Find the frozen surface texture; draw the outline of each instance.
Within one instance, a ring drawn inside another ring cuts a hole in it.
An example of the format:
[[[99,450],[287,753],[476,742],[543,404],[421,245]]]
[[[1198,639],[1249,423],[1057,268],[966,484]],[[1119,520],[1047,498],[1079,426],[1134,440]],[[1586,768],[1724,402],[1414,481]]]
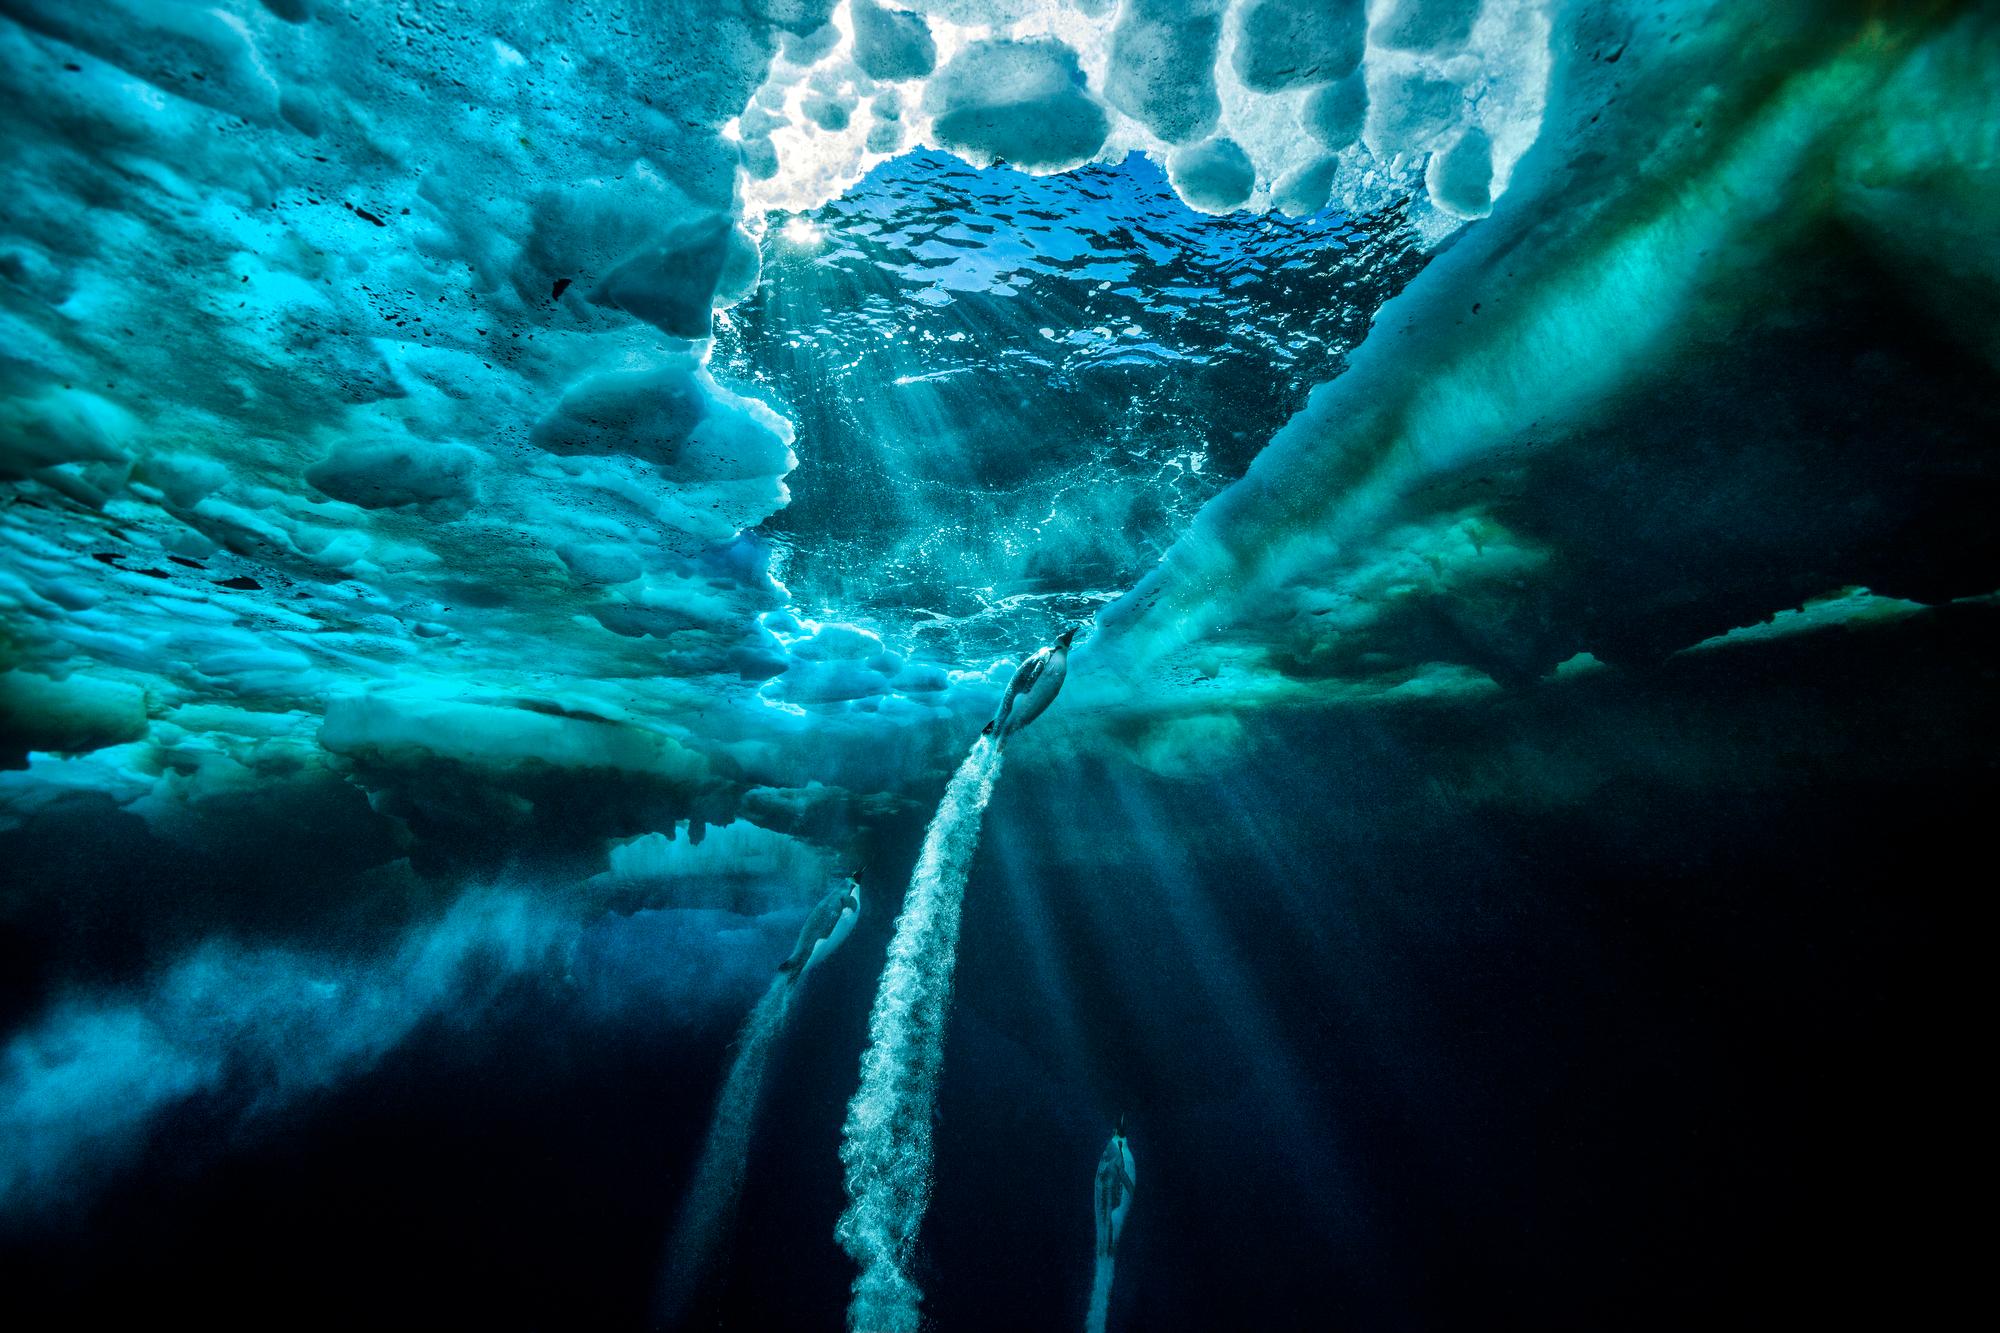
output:
[[[1409,278],[1435,212],[1410,165],[1323,156],[1291,112],[1327,76],[1354,78],[1356,27],[1266,5],[1243,17],[1248,42],[1311,48],[1303,66],[1233,48],[1223,10],[988,8],[650,6],[628,17],[552,4],[451,19],[376,7],[132,5],[22,5],[1,30],[16,117],[5,146],[17,196],[0,260],[9,335],[4,362],[8,760],[0,811],[27,809],[82,785],[152,815],[279,785],[360,784],[439,861],[448,832],[495,826],[562,846],[748,817],[747,794],[770,789],[840,825],[860,802],[940,765],[952,747],[935,722],[985,713],[1021,642],[1080,620],[1133,583],[1364,333],[1372,310]],[[1231,94],[1210,136],[1169,150],[1104,101],[1113,51],[1126,97],[1145,101],[1230,84],[1232,59],[1277,92]],[[1199,69],[1138,58],[1159,26],[1209,35]],[[894,160],[849,146],[884,129],[1004,167],[983,173],[929,149]],[[1277,164],[1302,143],[1313,159],[1284,196],[1305,217],[1261,216]],[[764,211],[780,187],[821,206],[781,224]],[[759,126],[777,147],[777,176],[759,175]],[[896,750],[874,742],[885,724],[912,733]],[[1453,198],[1481,187],[1451,171]]]
[[[1935,212],[1984,214],[1994,178],[1992,24],[1974,13],[1858,32],[1788,11],[1750,43],[1715,9],[1637,16],[1583,6],[1562,42],[1561,99],[1514,183],[1532,205],[1489,192],[1483,131],[1471,130],[1429,159],[1430,196],[1450,212],[1493,217],[1461,237],[1382,316],[1345,374],[1312,397],[1135,591],[1105,612],[1084,668],[1128,699],[1172,678],[1180,702],[1341,696],[1414,697],[1514,689],[1580,664],[1648,665],[1809,603],[1874,616],[1885,595],[1930,604],[1994,591],[1994,549],[1945,492],[1956,473],[1990,496],[1994,466],[1963,423],[1989,414],[1962,391],[1992,374],[1994,344],[1966,321],[1999,272],[1990,239],[1917,259],[1903,239]],[[1423,75],[1397,110],[1370,101],[1364,137],[1382,145],[1427,141],[1457,95]],[[1444,5],[1397,30],[1397,50],[1449,47],[1462,27]],[[1800,368],[1846,360],[1859,377],[1804,391]],[[1756,491],[1785,496],[1757,522],[1738,522]],[[1967,286],[1950,293],[1920,273],[1935,266],[1961,272]],[[1922,440],[1919,466],[1885,442]]]
[[[1128,588],[1365,329],[1370,312],[1415,270],[1412,248],[1488,207],[1537,125],[1549,63],[1546,15],[1508,2],[1419,46],[1371,46],[1359,6],[942,4],[649,5],[628,14],[551,4],[430,15],[370,5],[20,4],[1,29],[10,107],[0,470],[9,488],[7,755],[50,771],[7,785],[8,810],[77,781],[130,803],[172,784],[176,806],[270,782],[360,781],[417,834],[497,820],[571,843],[689,818],[727,823],[759,786],[837,807],[908,772],[864,739],[878,727],[981,713],[1019,642]],[[1337,79],[1371,109],[1339,132],[1299,117]],[[549,793],[596,782],[645,791],[557,817]],[[935,153],[885,160],[925,143],[1007,170],[981,175]],[[774,225],[773,205],[814,206],[808,221]],[[802,420],[814,436],[794,509]],[[949,751],[927,727],[920,767]],[[1278,366],[1277,392],[1244,392]]]
[[[1441,239],[1469,215],[1460,203],[1468,190],[1502,194],[1515,163],[1536,139],[1545,109],[1551,57],[1551,0],[1387,0],[1370,8],[1357,0],[1133,0],[1096,5],[1037,0],[991,5],[916,5],[906,14],[866,1],[837,9],[817,40],[784,50],[734,131],[744,144],[750,208],[812,208],[844,190],[884,157],[915,146],[945,147],[981,165],[994,160],[1042,173],[1142,150],[1158,158],[1210,142],[1226,145],[1226,190],[1204,172],[1173,181],[1189,204],[1214,212],[1291,205],[1278,183],[1304,170],[1324,173],[1344,208],[1373,210],[1414,193],[1414,222],[1429,240]],[[1483,179],[1463,160],[1455,194],[1426,185],[1426,161],[1472,133],[1488,145]],[[1352,116],[1313,114],[1335,88]]]

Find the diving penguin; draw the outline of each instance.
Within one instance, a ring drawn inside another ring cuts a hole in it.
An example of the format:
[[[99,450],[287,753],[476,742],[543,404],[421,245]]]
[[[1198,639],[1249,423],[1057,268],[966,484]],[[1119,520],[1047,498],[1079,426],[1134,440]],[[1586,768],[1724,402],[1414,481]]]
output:
[[[1097,1253],[1107,1258],[1113,1255],[1129,1208],[1136,1177],[1134,1160],[1125,1136],[1124,1119],[1122,1115],[1100,1161],[1096,1176],[1094,1201],[1097,1224]]]
[[[1006,690],[994,719],[987,724],[982,734],[995,736],[1000,741],[1025,727],[1048,708],[1062,688],[1067,672],[1069,646],[1074,630],[1063,630],[1052,645],[1039,649],[1021,663]]]
[[[793,953],[777,967],[794,985],[819,961],[839,947],[852,931],[860,909],[860,889],[857,872],[847,872],[847,884],[826,894],[810,912],[802,928]]]

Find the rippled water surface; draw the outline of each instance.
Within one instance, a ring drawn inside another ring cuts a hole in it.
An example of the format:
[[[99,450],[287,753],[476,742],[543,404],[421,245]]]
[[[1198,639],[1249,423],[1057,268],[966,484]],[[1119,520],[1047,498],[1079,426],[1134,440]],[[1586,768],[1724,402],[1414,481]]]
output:
[[[996,652],[1087,616],[1146,571],[1204,501],[1229,482],[1364,334],[1373,312],[1421,267],[1398,213],[1358,220],[1331,208],[1309,218],[1201,215],[1178,200],[1157,165],[1144,158],[1043,179],[1003,168],[976,170],[947,155],[923,151],[884,164],[848,195],[807,216],[772,218],[758,293],[731,313],[715,354],[718,373],[753,383],[797,423],[800,464],[789,480],[794,500],[763,527],[788,555],[781,573],[803,610],[874,622],[947,656]]]

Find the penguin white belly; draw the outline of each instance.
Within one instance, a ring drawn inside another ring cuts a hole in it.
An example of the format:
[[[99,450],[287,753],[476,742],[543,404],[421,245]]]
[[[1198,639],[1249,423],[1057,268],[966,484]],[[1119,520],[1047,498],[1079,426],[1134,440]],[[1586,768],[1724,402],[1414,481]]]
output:
[[[1058,652],[1052,655],[1048,663],[1028,691],[1016,698],[1007,718],[1006,733],[1011,734],[1023,728],[1048,709],[1063,685],[1067,670],[1067,652]]]
[[[801,976],[810,971],[822,958],[840,947],[853,929],[858,913],[852,910],[843,910],[838,919],[827,935],[815,943],[800,970]]]
[[[1126,1183],[1119,1203],[1110,1210],[1110,1241],[1114,1247],[1120,1235],[1125,1218],[1130,1208],[1136,1181],[1136,1171],[1132,1155],[1128,1147],[1121,1147],[1122,1164]]]
[[[1109,1233],[1106,1246],[1107,1250],[1114,1250],[1121,1236],[1123,1223],[1130,1206],[1130,1197],[1128,1193],[1125,1200],[1111,1210],[1109,1217]]]
[[[1121,1235],[1123,1224],[1130,1207],[1136,1176],[1133,1160],[1128,1144],[1119,1139],[1114,1139],[1100,1165],[1097,1179],[1095,1200],[1098,1222],[1098,1253],[1106,1258],[1113,1255]],[[1115,1167],[1111,1155],[1112,1150],[1118,1153]]]

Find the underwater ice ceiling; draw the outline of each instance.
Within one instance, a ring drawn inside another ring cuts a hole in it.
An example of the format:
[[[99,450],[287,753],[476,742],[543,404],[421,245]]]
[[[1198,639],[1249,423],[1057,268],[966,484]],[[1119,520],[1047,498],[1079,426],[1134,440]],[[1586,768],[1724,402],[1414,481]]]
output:
[[[1538,0],[461,0],[5,0],[0,17],[0,834],[22,865],[54,865],[101,826],[124,831],[82,913],[56,873],[8,886],[0,923],[39,950],[0,1069],[0,1219],[91,1197],[172,1109],[208,1096],[262,1113],[363,1075],[424,1024],[547,973],[591,1020],[656,1001],[690,1025],[733,1017],[829,882],[927,813],[1027,652],[1077,630],[1070,682],[1008,781],[1100,764],[1190,783],[1306,714],[1416,727],[1480,800],[1535,811],[1585,800],[1619,777],[1608,758],[1550,758],[1555,703],[1899,626],[1918,634],[1993,610],[2000,251],[2000,42],[1989,6]],[[1811,750],[1726,764],[1653,714],[1603,723],[1604,754],[1666,753],[1748,783]]]
[[[1924,45],[1839,52],[1762,100],[1736,94],[1715,15],[1518,2],[1034,4],[536,7],[475,15],[391,6],[133,4],[21,6],[7,25],[13,191],[6,254],[10,712],[27,718],[12,755],[107,752],[90,784],[132,794],[180,766],[222,783],[281,747],[341,767],[435,759],[507,770],[525,760],[644,775],[719,818],[752,786],[789,790],[883,755],[842,756],[839,736],[983,712],[1017,647],[1151,582],[1107,617],[1098,674],[1109,683],[1205,639],[1175,678],[1212,679],[1247,664],[1249,696],[1305,677],[1359,690],[1461,688],[1624,652],[1618,627],[1585,628],[1559,604],[1605,600],[1567,583],[1563,542],[1480,462],[1547,439],[1661,365],[1720,288],[1795,230],[1832,216],[1903,264],[1928,198],[1976,196],[1951,145],[1899,132],[1928,114]],[[1495,252],[1512,235],[1505,271],[1455,256],[1426,301],[1460,301],[1459,317],[1341,382],[1347,354],[1428,252]],[[1910,594],[1859,567],[1801,576],[1660,636],[1669,651],[1853,585]],[[1538,141],[1534,219],[1458,232],[1508,191]],[[1874,80],[1889,94],[1832,116],[1849,85]],[[1571,81],[1548,134],[1550,70],[1560,56]],[[1831,190],[1791,183],[1822,159],[1834,165]],[[1293,414],[1329,380],[1343,405]],[[1212,505],[1275,434],[1270,458]],[[1685,182],[1680,200],[1652,197],[1663,173]],[[1777,23],[1767,47],[1811,38]]]
[[[827,783],[876,789],[900,780],[865,736],[987,709],[1019,641],[1088,617],[1139,579],[1341,358],[1435,242],[1497,193],[1535,133],[1547,77],[1547,16],[1535,5],[1433,6],[1369,26],[1357,5],[947,5],[929,14],[865,4],[521,10],[474,17],[390,5],[190,5],[22,6],[6,27],[11,92],[7,427],[11,754],[97,755],[54,772],[132,801],[168,782],[253,783],[274,755],[347,773],[446,762],[501,778],[552,766],[658,784],[683,813],[727,822],[748,790]]]

